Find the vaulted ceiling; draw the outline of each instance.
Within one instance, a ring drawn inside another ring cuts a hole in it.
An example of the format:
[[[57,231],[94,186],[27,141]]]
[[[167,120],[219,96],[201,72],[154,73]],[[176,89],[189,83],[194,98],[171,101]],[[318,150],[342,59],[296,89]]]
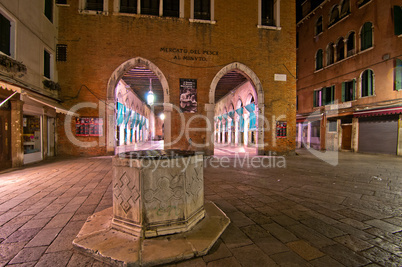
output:
[[[150,89],[150,81],[152,84],[152,90],[155,96],[155,102],[159,105],[155,105],[155,109],[154,111],[156,116],[163,112],[163,104],[162,106],[164,96],[162,86],[158,78],[155,73],[145,67],[141,66],[136,66],[136,67],[128,71],[122,78],[126,84],[130,86],[132,89],[145,104],[146,102],[146,98],[148,93]],[[222,77],[218,83],[215,93],[215,103],[219,101],[223,97],[231,91],[236,88],[240,85],[247,81],[247,77],[241,73],[236,71],[231,71]]]

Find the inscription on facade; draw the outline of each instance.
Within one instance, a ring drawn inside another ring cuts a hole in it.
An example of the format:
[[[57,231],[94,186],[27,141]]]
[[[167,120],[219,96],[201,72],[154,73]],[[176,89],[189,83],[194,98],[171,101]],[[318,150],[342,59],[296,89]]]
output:
[[[208,57],[214,56],[218,56],[219,52],[218,51],[199,49],[176,48],[166,47],[162,47],[161,49],[160,47],[160,52],[168,54],[173,54],[173,59],[175,60],[196,61],[208,61]]]

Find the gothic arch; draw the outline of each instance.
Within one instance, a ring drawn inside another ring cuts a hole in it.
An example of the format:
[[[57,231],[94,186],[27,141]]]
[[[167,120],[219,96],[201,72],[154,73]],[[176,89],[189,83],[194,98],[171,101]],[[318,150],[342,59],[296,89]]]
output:
[[[225,75],[231,71],[235,70],[239,70],[251,80],[254,86],[257,93],[258,102],[259,104],[263,104],[264,98],[264,92],[260,81],[256,74],[248,67],[247,66],[243,64],[238,62],[234,62],[234,63],[229,64],[221,69],[215,76],[211,83],[209,94],[209,103],[211,104],[215,104],[215,95],[216,87],[220,79]]]
[[[117,84],[124,74],[131,69],[139,65],[147,67],[149,70],[153,71],[158,78],[162,86],[164,94],[164,103],[169,103],[170,101],[169,88],[167,80],[162,72],[155,64],[148,60],[140,57],[136,57],[128,60],[115,69],[110,78],[108,82],[107,89],[107,96],[108,100],[114,101],[115,97],[115,88]]]

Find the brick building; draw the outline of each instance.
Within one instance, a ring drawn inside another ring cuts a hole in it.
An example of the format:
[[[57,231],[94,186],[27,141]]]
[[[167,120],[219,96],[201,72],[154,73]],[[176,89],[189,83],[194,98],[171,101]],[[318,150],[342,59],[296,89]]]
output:
[[[24,164],[41,160],[55,155],[55,128],[56,112],[68,113],[61,105],[58,96],[58,73],[55,67],[56,47],[58,33],[57,29],[58,15],[57,9],[51,0],[39,0],[25,1],[16,0],[12,1],[0,1],[0,133],[0,169],[20,166]]]
[[[311,1],[307,0],[302,4],[302,16],[297,25],[298,42],[297,55],[298,72],[297,89],[297,136],[298,146],[312,147],[317,149],[340,150],[394,154],[402,155],[401,127],[402,101],[401,83],[402,77],[402,28],[401,0],[376,1],[372,0]]]
[[[84,118],[101,118],[103,122],[103,136],[78,136],[74,134],[74,116],[60,114],[58,122],[58,150],[61,154],[84,155],[110,154],[115,152],[117,131],[116,120],[116,85],[122,80],[133,90],[146,105],[146,94],[151,88],[156,98],[155,104],[150,107],[155,119],[155,132],[160,133],[162,124],[165,147],[187,149],[190,137],[194,148],[213,155],[214,145],[214,127],[215,105],[222,97],[248,80],[256,94],[255,105],[256,124],[255,133],[256,152],[262,154],[272,151],[286,153],[294,151],[295,145],[296,55],[295,47],[296,41],[295,1],[289,0],[268,1],[264,0],[249,1],[237,0],[229,2],[209,0],[144,1],[94,0],[67,1],[58,1],[60,22],[58,44],[65,58],[57,63],[63,103]],[[277,137],[276,126],[278,121],[285,127],[281,136]],[[163,123],[158,119],[161,112],[166,117]]]

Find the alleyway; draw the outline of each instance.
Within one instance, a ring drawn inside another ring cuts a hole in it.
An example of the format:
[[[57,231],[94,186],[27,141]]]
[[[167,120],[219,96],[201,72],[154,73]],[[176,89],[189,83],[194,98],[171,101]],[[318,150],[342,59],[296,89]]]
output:
[[[221,155],[214,159],[206,157],[205,182],[205,199],[213,201],[229,216],[232,222],[208,255],[176,264],[179,266],[402,266],[402,158],[391,156],[339,153],[339,166],[332,166],[318,159],[305,150],[300,150],[297,156],[282,158],[259,157],[253,160],[251,156],[243,158],[232,156],[220,161],[225,156]],[[57,159],[0,174],[0,266],[107,266],[72,250],[72,241],[81,228],[87,217],[112,205],[111,170],[111,157]]]

